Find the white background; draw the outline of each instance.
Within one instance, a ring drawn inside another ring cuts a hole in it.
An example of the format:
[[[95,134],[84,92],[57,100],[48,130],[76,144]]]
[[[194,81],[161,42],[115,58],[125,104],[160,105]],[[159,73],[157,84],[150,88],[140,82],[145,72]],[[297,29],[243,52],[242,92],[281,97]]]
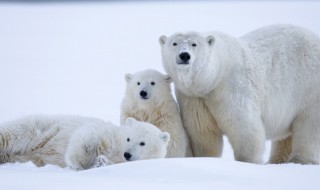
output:
[[[308,28],[320,36],[320,2],[315,1],[245,2],[239,1],[173,2],[168,2],[76,3],[64,3],[16,4],[0,3],[0,122],[31,114],[72,114],[97,117],[119,124],[120,103],[124,94],[125,84],[124,75],[148,68],[152,68],[163,72],[158,39],[160,35],[170,35],[175,32],[195,30],[201,32],[217,30],[238,36],[262,26],[279,23],[295,24]],[[83,172],[75,172],[53,166],[37,168],[32,164],[5,164],[0,166],[0,189],[137,189],[141,190],[150,189],[276,189],[312,189],[319,189],[320,166],[303,166],[291,164],[279,165],[257,165],[241,163],[233,161],[232,151],[227,144],[223,158],[173,159],[146,161],[116,165],[109,167],[90,170]],[[266,159],[269,151],[267,147]]]

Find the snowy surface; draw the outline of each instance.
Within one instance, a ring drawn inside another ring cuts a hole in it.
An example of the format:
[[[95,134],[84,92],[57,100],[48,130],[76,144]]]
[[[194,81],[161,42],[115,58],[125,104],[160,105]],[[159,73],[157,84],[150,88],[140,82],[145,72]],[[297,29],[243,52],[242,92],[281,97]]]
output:
[[[47,166],[42,168],[37,168],[30,163],[24,164],[8,164],[0,167],[1,189],[17,189],[48,190],[93,189],[97,190],[108,189],[126,190],[130,189],[139,190],[164,190],[171,189],[176,190],[181,189],[185,190],[206,189],[228,189],[233,190],[238,189],[251,190],[292,189],[320,189],[319,172],[320,168],[316,166],[305,166],[289,164],[285,165],[256,165],[231,161],[215,158],[187,158],[183,159],[166,159],[139,161],[115,165],[78,172],[74,172],[66,169],[62,169],[51,166]]]
[[[152,68],[163,72],[158,39],[161,34],[169,35],[175,32],[195,30],[202,32],[217,30],[223,31],[235,36],[239,36],[261,26],[278,23],[288,23],[303,26],[320,35],[320,2],[314,1],[253,2],[231,1],[222,2],[216,1],[210,2],[199,2],[109,3],[70,3],[16,4],[0,3],[0,122],[35,113],[56,114],[74,114],[97,117],[119,124],[120,103],[124,93],[125,85],[124,75],[128,72],[132,73],[142,69]],[[220,189],[320,189],[320,166],[304,166],[291,164],[277,165],[257,165],[237,162],[233,161],[231,147],[227,144],[222,158],[165,159],[133,162],[78,172],[51,166],[36,168],[32,163],[0,165],[0,190],[23,189],[27,190],[46,189],[140,189]],[[267,159],[269,150],[268,145],[265,157]]]

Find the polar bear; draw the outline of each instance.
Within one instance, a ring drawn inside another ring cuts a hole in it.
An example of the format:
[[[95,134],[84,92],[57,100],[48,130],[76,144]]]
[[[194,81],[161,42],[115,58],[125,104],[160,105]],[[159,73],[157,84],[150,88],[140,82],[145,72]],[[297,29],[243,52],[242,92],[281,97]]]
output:
[[[85,169],[129,161],[142,160],[148,159],[163,158],[166,156],[168,143],[170,139],[170,133],[160,131],[156,126],[146,122],[141,122],[129,117],[121,127],[114,126],[109,123],[110,127],[98,126],[83,127],[75,131],[71,136],[65,155],[65,161],[70,168],[77,170]]]
[[[171,139],[169,143],[167,157],[188,157],[192,156],[192,153],[188,135],[183,127],[181,118],[178,106],[171,93],[170,85],[172,81],[170,77],[152,69],[149,69],[141,71],[134,74],[126,74],[125,79],[127,83],[126,92],[121,104],[121,111],[120,122],[123,124],[129,116],[141,121],[151,123],[156,126],[161,130],[169,132],[171,136]]]
[[[123,126],[119,127],[101,120],[100,119],[66,115],[62,116],[44,115],[36,115],[9,122],[0,125],[0,163],[11,162],[23,162],[32,161],[38,166],[42,166],[46,164],[52,164],[77,170],[85,169],[129,161],[144,159],[159,158],[164,158],[166,154],[167,146],[171,136],[166,132],[162,132],[156,127],[148,123],[136,121],[132,118],[128,118],[127,123]],[[128,142],[128,138],[132,139],[132,143]]]
[[[319,37],[304,28],[291,25],[273,25],[258,29],[239,38],[236,38],[221,32],[216,32],[201,34],[195,32],[177,33],[169,37],[161,36],[159,40],[161,47],[163,66],[166,72],[172,77],[176,90],[176,95],[182,114],[183,123],[188,133],[195,156],[220,156],[222,146],[222,133],[227,136],[234,151],[235,160],[253,163],[262,163],[265,140],[270,139],[273,143],[271,162],[291,162],[305,164],[320,164],[320,156],[320,41]]]

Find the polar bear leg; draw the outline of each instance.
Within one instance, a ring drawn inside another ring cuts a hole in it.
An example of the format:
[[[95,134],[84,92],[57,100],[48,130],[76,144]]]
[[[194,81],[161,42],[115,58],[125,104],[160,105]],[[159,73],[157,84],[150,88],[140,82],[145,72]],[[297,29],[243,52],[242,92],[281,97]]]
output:
[[[183,124],[189,136],[192,149],[194,156],[199,157],[205,156],[206,157],[220,157],[222,153],[223,141],[222,134],[215,121],[211,114],[205,105],[202,99],[192,97],[188,97],[176,91],[178,101],[180,108]]]
[[[232,121],[230,125],[225,127],[223,130],[228,138],[232,147],[234,152],[234,156],[237,161],[241,161],[245,162],[261,164],[263,159],[263,155],[265,144],[265,132],[261,120],[258,119],[254,120],[246,119],[248,120],[242,120]],[[245,116],[240,116],[240,118],[245,118]],[[241,130],[238,129],[241,128]]]
[[[66,155],[66,162],[68,167],[75,170],[81,170],[88,169],[92,167],[96,164],[96,153],[95,146],[93,145],[83,145],[83,146],[68,148]]]
[[[292,147],[292,136],[290,136],[285,139],[284,139],[277,141],[272,142],[272,144],[269,161],[268,163],[273,164],[278,164],[287,162],[291,153]]]
[[[65,156],[65,161],[67,166],[72,169],[77,170],[82,170],[91,168],[95,166],[96,165],[98,149],[98,140],[89,134],[87,136],[78,134],[83,131],[77,130],[70,139]]]
[[[292,126],[293,137],[292,138],[292,152],[289,158],[289,162],[305,164],[320,164],[320,125],[319,127],[320,121],[320,103],[315,104],[309,109],[297,116]]]

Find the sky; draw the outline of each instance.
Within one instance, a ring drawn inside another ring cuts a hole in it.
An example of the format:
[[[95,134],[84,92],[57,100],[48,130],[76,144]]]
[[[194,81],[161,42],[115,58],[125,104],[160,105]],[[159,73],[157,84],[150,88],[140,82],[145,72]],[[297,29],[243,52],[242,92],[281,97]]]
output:
[[[178,31],[192,31],[205,32],[217,30],[236,36],[240,36],[257,28],[268,25],[280,23],[296,24],[305,27],[318,34],[320,33],[319,16],[319,2],[228,2],[183,2],[163,3],[159,2],[149,3],[68,3],[46,4],[0,4],[0,62],[1,66],[0,75],[0,88],[4,90],[0,95],[0,122],[35,113],[60,114],[71,114],[93,116],[119,123],[120,104],[124,94],[125,85],[124,74],[129,73],[134,73],[140,70],[151,68],[164,72],[161,64],[160,47],[158,40],[161,35],[170,35]]]

